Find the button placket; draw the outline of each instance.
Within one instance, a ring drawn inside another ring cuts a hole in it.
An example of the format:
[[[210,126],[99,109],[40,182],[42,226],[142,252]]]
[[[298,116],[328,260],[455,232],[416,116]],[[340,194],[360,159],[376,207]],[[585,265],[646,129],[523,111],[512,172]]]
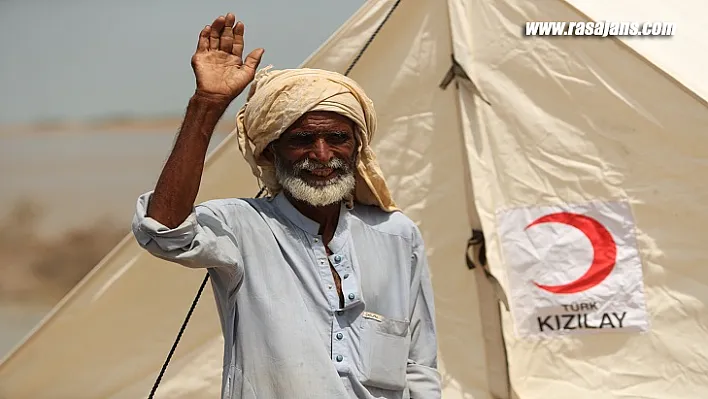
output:
[[[347,322],[342,322],[346,319],[339,318],[344,316],[344,310],[339,310],[335,313],[339,316],[335,318],[334,325],[335,327],[332,332],[332,339],[331,343],[333,359],[336,367],[340,372],[346,372],[349,368],[348,361],[349,347],[347,329]],[[345,281],[350,280],[353,274],[345,257],[340,253],[335,253],[329,256],[329,261],[339,275],[345,302],[345,310],[351,301],[349,298],[351,288],[347,289],[348,283],[345,287]],[[347,275],[346,279],[343,275]],[[340,304],[337,301],[337,306]]]
[[[334,284],[327,253],[320,236],[316,236],[311,239],[314,243],[312,247],[315,254],[317,267],[324,286],[325,295],[331,309],[334,310],[339,308],[339,298],[333,284]]]
[[[332,341],[331,345],[332,349],[332,353],[336,361],[338,358],[338,356],[344,357],[347,353],[347,349],[346,336],[344,330],[335,330],[332,335]],[[337,363],[341,363],[343,361],[338,359]],[[336,326],[339,323],[335,323]]]
[[[348,352],[347,335],[345,329],[337,329],[340,323],[334,322],[335,329],[332,334],[332,342],[331,344],[333,360],[335,361],[336,368],[340,371],[346,371],[347,367],[347,363],[343,360],[347,358]]]
[[[341,285],[344,296],[344,310],[357,304],[361,301],[358,281],[354,273],[348,260],[340,254],[332,254],[329,258],[340,277]]]

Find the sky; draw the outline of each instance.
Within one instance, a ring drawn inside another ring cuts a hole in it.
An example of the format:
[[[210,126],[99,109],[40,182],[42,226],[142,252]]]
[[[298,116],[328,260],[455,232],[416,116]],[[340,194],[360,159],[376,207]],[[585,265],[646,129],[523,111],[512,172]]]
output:
[[[213,0],[192,1],[180,0],[0,0],[0,47],[3,51],[0,66],[0,125],[12,125],[43,121],[128,116],[180,115],[194,89],[194,80],[189,60],[196,46],[199,31],[219,15],[233,12],[246,26],[246,52],[262,46],[266,51],[261,67],[272,63],[275,68],[296,67],[313,52],[347,19],[363,4],[363,0],[334,1],[330,0],[241,0],[237,1]]]
[[[232,12],[246,24],[245,53],[260,46],[266,50],[261,67],[271,64],[277,69],[297,67],[335,32],[365,2],[361,0],[334,1],[330,0],[241,0],[237,1],[215,0],[188,1],[184,0],[0,0],[0,104],[0,130],[13,132],[11,126],[54,121],[83,121],[107,118],[181,117],[195,88],[194,76],[190,63],[200,30],[220,15]],[[107,217],[128,226],[138,195],[153,188],[176,132],[174,127],[160,132],[91,131],[32,134],[0,134],[0,218],[8,214],[22,201],[31,201],[43,208],[43,231],[53,234]],[[243,96],[234,101],[222,119],[232,119],[243,102]],[[223,134],[212,139],[212,149],[224,138]]]

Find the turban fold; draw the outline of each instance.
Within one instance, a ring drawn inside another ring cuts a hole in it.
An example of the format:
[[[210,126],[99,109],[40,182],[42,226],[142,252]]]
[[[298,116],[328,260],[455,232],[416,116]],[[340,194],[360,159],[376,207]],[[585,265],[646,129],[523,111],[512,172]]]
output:
[[[316,69],[299,69],[271,70],[264,68],[257,73],[247,101],[237,114],[236,121],[236,129],[240,151],[251,167],[253,173],[266,189],[269,195],[274,196],[283,189],[277,181],[274,165],[263,156],[263,152],[270,143],[279,138],[282,133],[307,112],[316,111],[331,111],[348,118],[354,122],[358,145],[354,199],[362,204],[378,206],[385,211],[390,212],[398,209],[392,198],[370,144],[372,137],[376,130],[376,117],[372,101],[366,95],[361,87],[351,79],[338,73]]]

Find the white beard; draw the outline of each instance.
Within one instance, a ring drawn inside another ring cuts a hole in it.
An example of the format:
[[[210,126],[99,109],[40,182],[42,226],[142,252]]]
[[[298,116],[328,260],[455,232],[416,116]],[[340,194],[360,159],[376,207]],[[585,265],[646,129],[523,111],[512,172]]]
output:
[[[292,171],[285,167],[277,156],[275,162],[276,176],[278,181],[285,191],[286,191],[296,199],[310,204],[314,206],[326,206],[344,200],[348,195],[352,193],[355,187],[355,176],[351,168],[340,159],[334,159],[327,164],[323,164],[307,159],[294,165]],[[310,184],[300,177],[301,170],[313,170],[320,167],[331,168],[344,172],[331,180],[314,185]]]

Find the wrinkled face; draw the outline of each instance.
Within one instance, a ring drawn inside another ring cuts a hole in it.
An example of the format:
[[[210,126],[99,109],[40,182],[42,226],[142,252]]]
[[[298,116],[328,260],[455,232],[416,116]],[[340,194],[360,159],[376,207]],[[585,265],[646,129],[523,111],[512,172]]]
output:
[[[287,130],[272,144],[272,154],[278,180],[285,190],[295,198],[315,206],[322,206],[341,201],[354,190],[355,181],[356,149],[357,145],[353,121],[336,113],[315,111],[305,114]]]

